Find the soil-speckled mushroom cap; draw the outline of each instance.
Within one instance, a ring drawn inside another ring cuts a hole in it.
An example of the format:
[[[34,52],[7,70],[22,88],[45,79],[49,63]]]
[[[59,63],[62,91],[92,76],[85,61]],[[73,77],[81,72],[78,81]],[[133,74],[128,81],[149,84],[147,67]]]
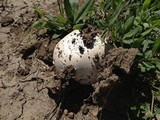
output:
[[[80,83],[83,84],[91,84],[96,82],[97,77],[97,73],[95,60],[94,60],[96,56],[99,58],[99,63],[102,59],[101,58],[105,53],[105,44],[103,43],[98,35],[97,35],[92,39],[95,39],[94,43],[92,48],[87,48],[89,47],[85,46],[83,38],[79,30],[74,30],[66,36],[61,40],[59,41],[54,50],[53,57],[54,63],[57,71],[62,71],[68,66],[72,65],[75,69],[75,80]]]

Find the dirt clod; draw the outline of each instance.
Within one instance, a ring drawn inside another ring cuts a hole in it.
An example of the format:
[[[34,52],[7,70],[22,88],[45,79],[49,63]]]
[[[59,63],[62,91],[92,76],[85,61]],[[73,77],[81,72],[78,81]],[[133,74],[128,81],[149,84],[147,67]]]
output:
[[[66,115],[68,115],[68,110],[66,108],[64,111],[64,115],[68,116]]]
[[[88,25],[87,27],[80,31],[82,35],[83,41],[84,39],[84,44],[86,47],[91,49],[91,47],[92,49],[95,41],[95,38],[94,37],[99,33],[101,32],[95,27]]]
[[[71,111],[68,115],[68,116],[70,119],[74,119],[74,113],[72,112]]]
[[[127,75],[129,75],[132,65],[138,51],[136,50],[138,49],[130,48],[132,49],[116,48],[112,48],[105,57],[101,65],[104,68],[100,68],[100,72],[101,71],[98,77],[97,76],[98,81],[97,79],[98,82],[93,85],[95,89],[95,90],[92,97],[93,97],[93,100],[96,104],[98,101],[102,101],[105,100],[106,93],[115,83],[119,81],[127,78]]]

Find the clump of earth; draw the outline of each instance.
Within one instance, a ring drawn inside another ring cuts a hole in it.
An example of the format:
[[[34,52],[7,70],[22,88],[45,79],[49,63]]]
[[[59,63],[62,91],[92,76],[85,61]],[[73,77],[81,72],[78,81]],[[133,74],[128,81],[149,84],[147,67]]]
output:
[[[130,102],[131,92],[130,75],[132,72],[132,67],[137,53],[136,49],[113,48],[103,57],[103,61],[99,65],[99,69],[100,73],[95,84],[87,85],[81,85],[74,80],[74,70],[73,66],[69,66],[63,71],[57,74],[53,63],[53,54],[54,48],[59,40],[60,39],[52,40],[45,30],[41,30],[37,32],[32,31],[28,33],[29,28],[36,18],[33,8],[34,3],[40,6],[46,11],[56,14],[57,9],[58,11],[56,0],[51,0],[43,1],[37,0],[33,1],[29,0],[25,1],[26,0],[11,0],[6,3],[0,2],[0,58],[0,119],[3,120],[29,120],[50,120],[59,119],[90,120],[105,119],[112,120],[116,119],[127,118],[127,110]],[[86,41],[86,45],[92,46],[92,41],[88,41]],[[90,40],[90,35],[87,34],[84,38]],[[93,31],[90,29],[85,29],[89,32]]]

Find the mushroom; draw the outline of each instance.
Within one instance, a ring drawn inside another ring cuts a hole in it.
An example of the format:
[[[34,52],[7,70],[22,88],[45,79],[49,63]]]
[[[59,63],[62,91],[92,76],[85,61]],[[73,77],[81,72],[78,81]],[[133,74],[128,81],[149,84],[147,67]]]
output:
[[[93,37],[94,41],[93,43],[93,47],[89,47],[85,45],[82,33],[78,30],[74,30],[63,38],[63,39],[59,41],[54,50],[53,56],[53,60],[56,70],[60,72],[61,71],[63,71],[66,67],[71,65],[74,67],[75,71],[75,80],[81,84],[87,85],[88,84],[92,84],[96,82],[97,80],[98,72],[97,67],[97,63],[100,63],[102,60],[102,55],[104,55],[106,51],[104,41],[103,43],[99,34],[98,36],[98,34]]]

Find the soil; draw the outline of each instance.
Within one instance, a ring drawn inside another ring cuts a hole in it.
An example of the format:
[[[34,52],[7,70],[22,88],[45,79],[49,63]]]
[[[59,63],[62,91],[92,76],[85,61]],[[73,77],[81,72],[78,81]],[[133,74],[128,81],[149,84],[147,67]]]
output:
[[[100,65],[99,69],[100,73],[98,77],[98,82],[92,85],[82,85],[74,81],[74,70],[72,66],[67,67],[65,71],[57,75],[52,61],[54,48],[58,40],[51,40],[44,30],[36,32],[34,31],[28,32],[28,31],[32,23],[37,19],[33,9],[34,4],[38,4],[43,10],[48,12],[57,13],[57,5],[56,0],[10,0],[5,4],[0,0],[0,76],[0,120],[58,120],[56,119],[64,120],[68,120],[72,119],[77,120],[95,120],[99,119],[112,120],[120,120],[127,119],[127,110],[130,99],[130,85],[129,76],[131,73],[131,69],[137,50],[135,49],[130,49],[116,48],[109,51]],[[90,46],[90,41],[88,42]]]
[[[94,27],[90,25],[86,25],[83,29],[83,30],[80,31],[82,35],[83,41],[84,39],[84,44],[86,47],[91,49],[92,48],[93,48],[95,40],[95,38],[94,40],[95,36],[100,34],[101,33],[99,29],[98,31],[98,28],[94,26]]]

